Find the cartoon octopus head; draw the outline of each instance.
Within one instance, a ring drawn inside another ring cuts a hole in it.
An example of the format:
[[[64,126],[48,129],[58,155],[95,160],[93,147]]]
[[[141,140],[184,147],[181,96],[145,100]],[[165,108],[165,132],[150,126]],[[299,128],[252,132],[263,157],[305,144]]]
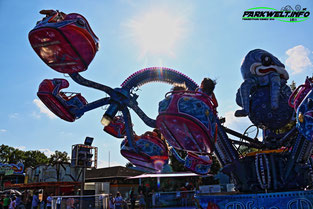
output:
[[[269,74],[273,72],[280,74],[280,77],[288,81],[289,77],[288,73],[285,69],[285,65],[280,62],[279,59],[270,53],[264,50],[260,49],[254,49],[249,52],[244,59],[242,64],[241,67],[241,71],[243,78],[244,79],[245,79],[256,76],[263,76]]]

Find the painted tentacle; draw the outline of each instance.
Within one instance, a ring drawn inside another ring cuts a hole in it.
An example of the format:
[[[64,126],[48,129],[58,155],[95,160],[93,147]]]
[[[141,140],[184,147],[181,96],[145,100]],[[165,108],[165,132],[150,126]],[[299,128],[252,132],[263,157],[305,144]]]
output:
[[[256,85],[255,80],[251,78],[250,79],[246,79],[241,85],[239,89],[240,93],[241,94],[237,94],[240,95],[241,99],[241,104],[243,108],[242,110],[238,110],[235,112],[235,116],[239,117],[243,117],[248,115],[250,107],[249,99],[251,90],[252,87]]]
[[[128,103],[128,106],[133,109],[136,113],[143,121],[146,125],[152,128],[155,128],[156,126],[156,120],[152,119],[145,114],[141,109],[140,107],[139,109],[139,106],[132,102]]]
[[[198,86],[194,81],[187,76],[175,70],[168,68],[156,67],[152,67],[150,68],[146,68],[142,70],[136,72],[130,76],[121,84],[122,88],[124,88],[130,90],[133,88],[139,87],[147,83],[159,81],[171,84],[171,85],[175,83],[183,83],[187,86],[188,90],[194,90],[199,87]]]
[[[289,97],[292,93],[291,88],[288,86],[286,84],[287,81],[285,79],[281,79],[281,86],[280,90],[281,88],[281,93],[284,95],[288,95]]]
[[[281,88],[281,82],[280,75],[277,73],[272,73],[270,76],[271,81],[270,86],[271,84],[271,108],[273,109],[277,109],[279,105],[279,99]]]
[[[130,113],[128,109],[129,108],[123,108],[122,111],[125,123],[125,126],[126,134],[130,148],[136,150],[138,153],[138,147],[135,146],[134,133],[133,135],[134,131],[133,133],[131,118]]]
[[[72,79],[77,83],[81,85],[97,89],[105,92],[111,96],[115,94],[115,91],[111,88],[105,85],[97,83],[93,81],[86,79],[83,77],[78,73],[71,73],[73,74],[69,74]]]
[[[240,87],[237,91],[236,96],[236,104],[241,107],[243,107],[242,103],[241,92],[240,91]]]

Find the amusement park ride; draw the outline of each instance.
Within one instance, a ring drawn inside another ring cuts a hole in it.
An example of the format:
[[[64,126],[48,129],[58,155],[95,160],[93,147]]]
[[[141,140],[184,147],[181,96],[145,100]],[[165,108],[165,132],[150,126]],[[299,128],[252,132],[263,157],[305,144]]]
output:
[[[200,91],[198,85],[187,76],[177,71],[162,67],[147,68],[134,73],[123,82],[120,88],[113,88],[84,78],[79,73],[86,70],[98,50],[98,39],[83,16],[75,13],[69,14],[51,10],[40,11],[47,16],[38,22],[34,29],[29,32],[29,40],[31,45],[40,58],[51,68],[61,73],[66,73],[78,84],[105,92],[109,96],[89,103],[80,93],[68,93],[60,91],[70,85],[66,79],[46,79],[40,85],[37,95],[46,106],[61,119],[72,122],[79,118],[86,112],[99,107],[108,106],[101,120],[105,131],[115,137],[124,139],[121,145],[121,154],[136,166],[154,172],[162,170],[163,165],[168,163],[169,155],[174,155],[188,169],[199,174],[206,174],[210,172],[212,153],[216,156],[223,168],[223,172],[229,176],[235,184],[237,193],[214,195],[198,194],[197,198],[202,208],[227,208],[242,209],[313,208],[313,160],[312,156],[313,144],[313,78],[307,77],[305,83],[292,92],[287,83],[289,76],[284,66],[275,56],[264,50],[258,49],[250,51],[246,56],[241,67],[241,72],[244,80],[237,93],[236,102],[242,109],[236,111],[234,116],[241,117],[248,116],[252,123],[263,131],[263,141],[246,136],[223,126],[216,112],[216,105],[211,97]],[[152,81],[161,81],[171,85],[184,83],[189,91],[171,91],[159,104],[159,113],[156,119],[149,118],[138,105],[135,89]],[[153,130],[137,137],[133,131],[129,107]],[[241,145],[258,150],[242,156],[237,148]],[[176,150],[187,151],[187,156],[184,160]],[[239,136],[243,141],[231,140],[228,135]]]

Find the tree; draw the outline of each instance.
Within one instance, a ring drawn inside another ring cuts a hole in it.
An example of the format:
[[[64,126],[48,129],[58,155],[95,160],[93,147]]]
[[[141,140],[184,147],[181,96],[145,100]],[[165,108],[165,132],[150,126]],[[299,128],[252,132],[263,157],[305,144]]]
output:
[[[26,151],[25,154],[23,161],[25,168],[30,167],[35,167],[39,165],[47,164],[49,163],[49,159],[44,153],[37,150],[33,150],[31,151]]]
[[[180,163],[172,153],[169,157],[170,158],[170,162],[169,163],[172,168],[173,172],[183,172],[188,171],[181,162]],[[187,152],[182,150],[176,150],[176,151],[183,159],[187,156]]]
[[[7,145],[2,144],[0,147],[0,163],[4,163],[11,164],[11,163],[16,164],[20,162],[22,162],[23,163],[25,168],[31,167],[35,167],[39,165],[43,165],[54,164],[61,162],[62,163],[69,162],[70,158],[66,152],[57,151],[48,158],[44,153],[37,150],[23,151]]]
[[[49,163],[55,165],[53,164],[62,163],[68,163],[70,159],[70,157],[69,157],[67,152],[63,151],[65,152],[63,152],[56,150],[54,154],[51,155],[49,159]]]
[[[210,170],[210,174],[216,175],[218,173],[221,168],[221,166],[216,156],[214,155],[211,156],[213,162],[212,163],[211,169]]]
[[[7,146],[7,145],[2,144],[0,147],[0,162],[3,163],[11,163],[9,162],[15,163],[14,158],[14,154],[15,148]]]
[[[135,166],[130,162],[128,162],[128,164],[127,162],[125,166],[128,168],[133,168]]]
[[[248,153],[255,152],[259,151],[259,149],[251,147],[244,146],[240,146],[239,150],[238,150],[241,156],[242,157],[246,156]]]
[[[297,87],[295,81],[293,80],[290,85],[291,90],[294,91]]]
[[[0,147],[0,162],[3,163],[11,163],[15,164],[22,161],[25,157],[24,152],[18,149],[2,144]]]

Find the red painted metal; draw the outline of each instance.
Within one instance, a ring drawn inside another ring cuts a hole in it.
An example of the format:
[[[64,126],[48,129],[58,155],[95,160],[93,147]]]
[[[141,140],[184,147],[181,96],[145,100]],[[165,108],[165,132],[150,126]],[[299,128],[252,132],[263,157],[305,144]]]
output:
[[[56,71],[63,73],[73,73],[87,70],[88,66],[93,59],[98,49],[99,42],[97,36],[94,34],[87,21],[82,15],[74,13],[66,15],[63,13],[57,13],[52,16],[47,17],[37,23],[36,27],[29,33],[29,40],[32,47],[40,58],[49,66]]]

